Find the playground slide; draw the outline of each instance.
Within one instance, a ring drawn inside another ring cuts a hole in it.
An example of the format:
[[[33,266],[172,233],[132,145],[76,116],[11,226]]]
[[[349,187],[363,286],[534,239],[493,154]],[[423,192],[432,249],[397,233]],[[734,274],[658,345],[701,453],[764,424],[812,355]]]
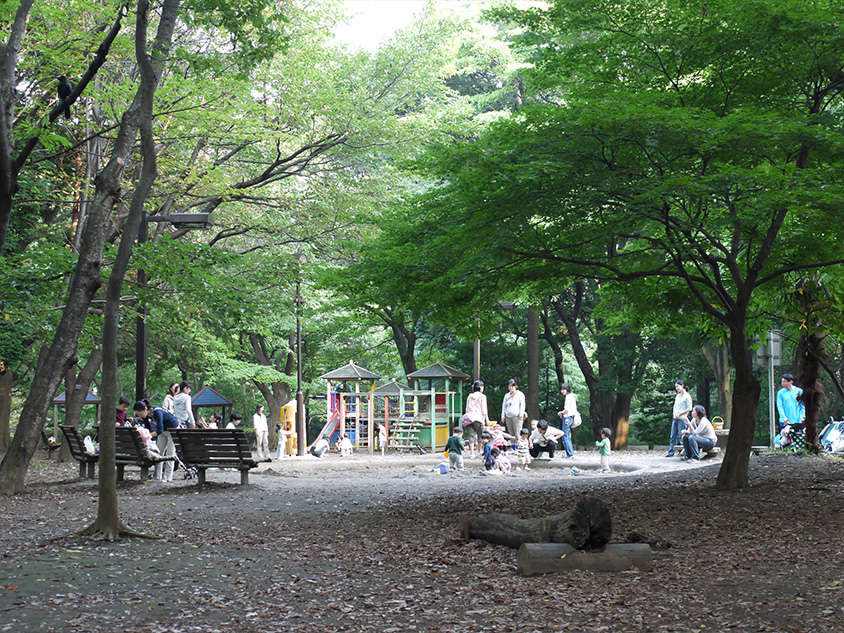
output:
[[[339,425],[340,421],[340,415],[338,410],[335,410],[332,414],[328,421],[316,438],[314,442],[306,448],[306,452],[309,452],[311,448],[320,438],[325,437],[329,439]]]

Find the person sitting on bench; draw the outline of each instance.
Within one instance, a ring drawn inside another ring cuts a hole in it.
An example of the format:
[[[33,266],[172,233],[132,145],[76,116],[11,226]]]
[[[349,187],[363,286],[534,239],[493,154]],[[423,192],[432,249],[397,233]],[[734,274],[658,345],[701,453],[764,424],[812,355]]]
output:
[[[683,430],[681,436],[685,455],[684,460],[693,461],[695,462],[700,461],[700,450],[707,451],[713,448],[717,442],[717,437],[714,428],[709,420],[706,416],[705,408],[700,405],[696,405],[692,411],[692,419],[690,423],[690,428]]]

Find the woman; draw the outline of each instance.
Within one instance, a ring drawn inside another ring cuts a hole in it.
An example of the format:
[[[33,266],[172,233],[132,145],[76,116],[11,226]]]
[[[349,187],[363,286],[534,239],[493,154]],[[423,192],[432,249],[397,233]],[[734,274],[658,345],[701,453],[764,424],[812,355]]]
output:
[[[705,408],[700,405],[696,405],[692,410],[692,420],[689,428],[682,431],[682,442],[685,456],[684,460],[696,462],[700,461],[700,450],[708,451],[716,445],[717,441],[717,436],[713,427],[706,415]]]
[[[567,383],[562,383],[559,391],[564,398],[564,406],[562,411],[558,412],[558,416],[561,418],[562,442],[566,454],[563,459],[573,459],[573,447],[571,439],[571,429],[576,415],[578,415],[576,401],[575,397]]]
[[[180,387],[178,382],[173,382],[168,386],[168,391],[163,400],[162,407],[163,409],[172,415],[174,414],[173,404],[175,396],[179,393]]]
[[[467,441],[470,451],[470,458],[474,458],[476,445],[480,442],[481,436],[485,425],[489,426],[487,399],[483,392],[484,390],[484,383],[478,379],[472,386],[472,392],[467,398],[465,412],[462,418],[462,424],[467,435]]]
[[[267,419],[264,412],[264,406],[258,403],[253,418],[253,426],[256,435],[257,449],[257,461],[270,461],[268,442],[268,426]]]
[[[178,421],[181,428],[185,428],[192,429],[196,428],[196,422],[192,410],[192,401],[190,396],[191,390],[191,384],[185,380],[179,386],[179,393],[173,397],[173,415]]]

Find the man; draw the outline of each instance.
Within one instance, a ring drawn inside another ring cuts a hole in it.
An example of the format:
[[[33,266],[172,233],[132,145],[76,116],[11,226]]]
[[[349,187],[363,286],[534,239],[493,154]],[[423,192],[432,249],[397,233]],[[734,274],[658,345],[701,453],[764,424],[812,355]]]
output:
[[[553,427],[549,426],[546,420],[542,419],[537,422],[537,427],[533,430],[529,439],[530,443],[529,453],[534,459],[538,458],[540,452],[548,452],[549,458],[553,458],[557,440],[563,437],[563,432]]]
[[[687,415],[692,409],[692,401],[691,396],[686,389],[685,383],[682,379],[678,379],[675,383],[675,389],[676,393],[672,416],[672,421],[670,430],[669,449],[666,457],[674,457],[675,446],[681,441],[682,432],[687,429],[688,423]]]
[[[778,391],[776,398],[777,408],[779,415],[779,427],[781,432],[786,425],[802,424],[805,420],[805,408],[802,401],[798,401],[798,397],[802,395],[803,390],[793,384],[794,380],[793,375],[787,373],[783,375],[781,381],[782,389]]]
[[[525,396],[518,388],[516,381],[513,379],[508,380],[508,392],[504,397],[501,416],[501,424],[506,428],[508,433],[517,439],[526,415],[525,410]]]

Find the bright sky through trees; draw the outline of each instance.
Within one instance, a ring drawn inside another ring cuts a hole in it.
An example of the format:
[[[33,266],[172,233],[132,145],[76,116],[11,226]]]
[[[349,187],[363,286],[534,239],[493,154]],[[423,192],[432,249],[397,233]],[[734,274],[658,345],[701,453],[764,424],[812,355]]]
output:
[[[389,37],[397,30],[410,24],[415,13],[422,9],[426,2],[422,0],[345,0],[346,9],[351,18],[348,25],[339,27],[337,31],[337,38],[354,46],[368,49],[374,51],[382,40]]]

